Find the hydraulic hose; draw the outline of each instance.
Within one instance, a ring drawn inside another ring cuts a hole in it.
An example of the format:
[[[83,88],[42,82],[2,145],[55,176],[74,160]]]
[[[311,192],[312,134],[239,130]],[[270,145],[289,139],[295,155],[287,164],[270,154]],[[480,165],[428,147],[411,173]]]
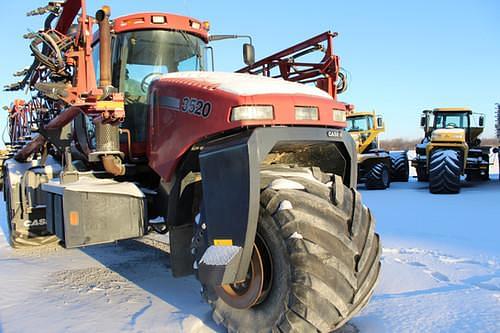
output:
[[[104,169],[109,173],[115,176],[121,176],[125,175],[126,169],[121,160],[118,156],[112,155],[105,155],[101,157]]]

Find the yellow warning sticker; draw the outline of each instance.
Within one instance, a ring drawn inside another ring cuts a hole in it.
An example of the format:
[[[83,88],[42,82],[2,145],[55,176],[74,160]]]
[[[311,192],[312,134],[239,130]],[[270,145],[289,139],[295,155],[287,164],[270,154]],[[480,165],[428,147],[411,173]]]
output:
[[[231,246],[233,245],[233,241],[230,239],[214,239],[214,245],[217,246]]]

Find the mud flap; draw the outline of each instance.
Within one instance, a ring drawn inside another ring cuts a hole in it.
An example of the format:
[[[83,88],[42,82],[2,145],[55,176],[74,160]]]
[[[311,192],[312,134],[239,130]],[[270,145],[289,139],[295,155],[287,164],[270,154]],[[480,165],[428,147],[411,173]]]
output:
[[[192,256],[189,250],[191,245],[193,232],[193,224],[183,224],[178,226],[171,226],[169,229],[170,251],[171,262],[179,262],[184,264],[171,265],[172,271],[172,275],[175,277],[180,277],[188,275],[193,273]]]
[[[245,135],[218,143],[205,149],[200,155],[200,166],[202,175],[203,191],[203,198],[205,206],[205,216],[208,226],[208,250],[213,246],[252,248],[256,231],[259,210],[260,188],[260,178],[259,169],[260,157],[256,136],[247,131]],[[240,260],[239,265],[229,262],[222,263],[229,269],[224,274],[223,283],[229,283],[244,279],[247,269],[241,269],[237,266],[248,267],[252,251],[243,252],[242,256],[232,256],[230,260]],[[203,271],[212,269],[220,275],[221,265],[208,265],[200,266],[200,277],[207,276]],[[215,257],[217,251],[213,251]]]

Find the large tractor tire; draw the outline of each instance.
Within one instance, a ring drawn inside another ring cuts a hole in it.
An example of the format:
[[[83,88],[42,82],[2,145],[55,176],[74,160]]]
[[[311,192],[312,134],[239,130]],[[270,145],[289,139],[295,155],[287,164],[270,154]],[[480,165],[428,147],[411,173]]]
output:
[[[360,194],[356,190],[345,187],[340,176],[335,176],[332,183],[329,176],[315,169],[293,168],[282,166],[274,166],[261,172],[261,205],[255,245],[247,280],[241,284],[219,286],[212,292],[215,296],[209,301],[213,309],[213,318],[217,323],[225,326],[229,332],[329,332],[342,326],[366,305],[374,290],[380,271],[380,260],[381,246],[378,234],[374,232],[375,221],[370,212],[362,203]]]
[[[460,189],[460,177],[462,166],[461,155],[459,151],[451,149],[436,149],[431,152],[429,167],[429,189],[431,193],[438,194],[450,194],[459,193]]]
[[[391,168],[391,172],[390,174],[391,178],[391,182],[408,182],[409,178],[409,164],[408,157],[406,152],[390,152]]]
[[[385,189],[390,186],[390,171],[386,164],[382,162],[378,162],[373,164],[369,170],[366,175],[366,179],[365,184],[367,189],[372,190]]]

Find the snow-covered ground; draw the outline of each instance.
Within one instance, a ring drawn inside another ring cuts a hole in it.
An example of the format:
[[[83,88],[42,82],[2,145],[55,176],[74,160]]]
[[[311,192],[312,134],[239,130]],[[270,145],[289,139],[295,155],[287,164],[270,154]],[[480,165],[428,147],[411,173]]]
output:
[[[460,195],[430,195],[424,182],[394,183],[388,191],[366,191],[360,186],[365,202],[373,211],[377,219],[377,230],[381,234],[384,247],[382,276],[370,305],[351,322],[361,332],[500,332],[500,221],[498,210],[500,203],[500,182],[496,173],[492,181],[484,183],[464,183]],[[222,332],[211,319],[209,307],[201,301],[198,284],[194,277],[174,279],[169,272],[169,259],[165,247],[154,241],[141,242],[133,240],[81,249],[67,250],[56,247],[26,250],[12,250],[5,241],[6,230],[4,212],[0,212],[0,328],[0,333],[39,332]]]

